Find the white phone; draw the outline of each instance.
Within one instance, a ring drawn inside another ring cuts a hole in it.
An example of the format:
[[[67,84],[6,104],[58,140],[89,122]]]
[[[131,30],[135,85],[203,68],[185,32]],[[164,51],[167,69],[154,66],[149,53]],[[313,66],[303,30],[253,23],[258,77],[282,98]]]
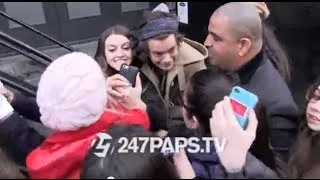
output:
[[[7,97],[4,97],[1,93],[0,95],[0,121],[11,115],[14,111],[13,107],[11,105],[6,98]],[[3,85],[1,81],[0,82],[0,87],[3,87]]]

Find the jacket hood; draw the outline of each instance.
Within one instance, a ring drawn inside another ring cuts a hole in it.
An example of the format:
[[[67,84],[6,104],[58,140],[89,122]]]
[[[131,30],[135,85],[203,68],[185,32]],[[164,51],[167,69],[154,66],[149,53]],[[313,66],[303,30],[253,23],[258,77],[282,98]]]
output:
[[[188,64],[203,60],[207,58],[208,56],[208,51],[205,46],[195,41],[191,40],[185,37],[182,43],[179,48],[179,51],[176,64]]]

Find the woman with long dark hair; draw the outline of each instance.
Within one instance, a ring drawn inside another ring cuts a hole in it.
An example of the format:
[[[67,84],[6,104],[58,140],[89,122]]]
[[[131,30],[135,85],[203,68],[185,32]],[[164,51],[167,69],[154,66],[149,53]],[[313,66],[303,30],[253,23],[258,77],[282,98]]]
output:
[[[288,167],[289,165],[289,178],[298,179],[296,178],[307,179],[320,178],[320,132],[319,134],[320,129],[320,79],[310,86],[306,94],[307,104],[305,109],[304,114],[301,118],[301,123],[298,130],[298,134],[296,142],[294,146],[290,157]]]

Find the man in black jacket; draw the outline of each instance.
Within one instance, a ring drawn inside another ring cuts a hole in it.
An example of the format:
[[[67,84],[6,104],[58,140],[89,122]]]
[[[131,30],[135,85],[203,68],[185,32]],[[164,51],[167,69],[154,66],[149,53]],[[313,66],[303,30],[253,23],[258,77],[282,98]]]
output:
[[[217,65],[217,67],[230,72],[235,72],[239,77],[239,85],[252,92],[258,95],[260,101],[266,106],[270,131],[271,146],[277,156],[287,162],[289,150],[295,138],[295,134],[297,125],[297,118],[300,112],[293,99],[290,91],[286,84],[268,58],[263,54],[262,21],[257,10],[253,4],[236,2],[223,5],[212,14],[208,27],[208,35],[204,43],[208,50],[210,59],[209,64]]]

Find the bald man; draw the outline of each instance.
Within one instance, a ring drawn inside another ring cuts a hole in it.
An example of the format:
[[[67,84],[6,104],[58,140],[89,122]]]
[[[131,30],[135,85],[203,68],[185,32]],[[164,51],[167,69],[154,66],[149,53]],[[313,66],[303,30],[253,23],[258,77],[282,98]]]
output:
[[[212,14],[208,27],[209,32],[204,43],[208,50],[210,59],[209,63],[221,69],[238,74],[239,78],[239,85],[259,96],[259,100],[266,106],[270,131],[271,146],[275,153],[287,162],[289,149],[294,141],[296,132],[297,122],[299,111],[294,101],[290,90],[268,58],[263,54],[262,21],[255,6],[249,3],[232,2],[224,5],[219,8]]]

